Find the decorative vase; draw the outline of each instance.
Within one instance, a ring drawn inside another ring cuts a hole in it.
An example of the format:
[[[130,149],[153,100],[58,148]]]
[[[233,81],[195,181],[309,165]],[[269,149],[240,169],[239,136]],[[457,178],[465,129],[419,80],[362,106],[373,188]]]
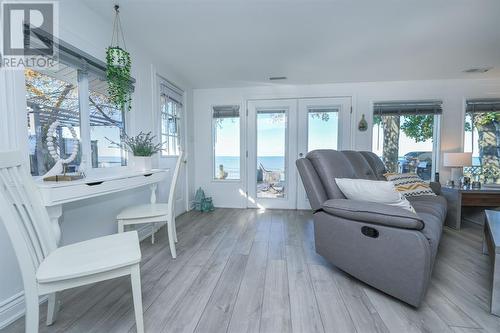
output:
[[[150,171],[152,168],[152,157],[150,156],[133,156],[132,162],[132,166],[134,170],[141,171]]]

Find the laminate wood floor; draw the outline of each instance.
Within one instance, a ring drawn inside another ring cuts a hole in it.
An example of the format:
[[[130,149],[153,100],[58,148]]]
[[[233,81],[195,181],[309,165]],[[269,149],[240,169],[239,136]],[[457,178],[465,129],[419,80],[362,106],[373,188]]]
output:
[[[500,319],[489,313],[490,264],[487,256],[481,254],[481,227],[468,225],[460,231],[445,229],[429,290],[422,306],[416,310],[358,281],[325,262],[314,250],[312,216],[310,212],[300,211],[218,209],[211,213],[188,212],[178,219],[178,256],[175,261],[171,258],[163,228],[159,231],[157,241],[153,246],[148,238],[142,242],[142,287],[146,332],[413,332],[500,332]],[[46,305],[42,305],[40,332],[135,332],[131,293],[129,279],[121,278],[63,292],[61,310],[57,321],[51,328],[44,325]],[[24,332],[24,319],[22,318],[3,330],[7,332]]]

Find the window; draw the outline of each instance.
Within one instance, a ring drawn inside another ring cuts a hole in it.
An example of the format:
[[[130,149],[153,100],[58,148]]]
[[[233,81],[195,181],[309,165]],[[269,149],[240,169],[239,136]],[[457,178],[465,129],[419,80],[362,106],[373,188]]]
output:
[[[39,72],[29,69],[25,69],[25,82],[27,102],[28,136],[31,174],[35,176],[42,176],[53,167],[55,162],[49,151],[47,136],[49,128],[55,121],[59,121],[60,125],[57,129],[52,140],[54,148],[63,159],[69,157],[75,144],[79,145],[78,153],[76,159],[65,167],[68,172],[77,171],[80,164],[84,164],[87,172],[92,168],[102,168],[126,165],[126,152],[110,142],[120,143],[120,134],[125,130],[124,113],[113,105],[107,96],[106,65],[102,62],[59,40],[61,62],[57,70]],[[130,87],[133,91],[133,81]]]
[[[471,99],[466,102],[464,149],[465,152],[472,152],[472,167],[464,169],[464,173],[472,176],[474,180],[479,180],[486,183],[500,183],[500,99]]]
[[[384,162],[389,172],[406,173],[410,172],[417,173],[423,180],[432,180],[436,171],[439,136],[439,125],[442,101],[399,101],[397,102],[379,102],[374,104],[373,139],[372,149]]]
[[[332,149],[337,150],[338,146],[338,131],[339,109],[335,108],[316,108],[312,107],[308,109],[308,151],[319,149]]]
[[[213,178],[219,180],[240,180],[240,116],[239,112],[240,108],[238,105],[229,105],[227,106],[213,106],[213,113],[212,123],[213,133]]]
[[[110,142],[120,143],[120,139],[121,133],[125,130],[124,123],[124,111],[119,109],[111,103],[107,94],[108,88],[107,82],[92,74],[88,74],[89,88],[89,103],[90,125],[91,155],[92,168],[100,168],[126,165],[126,155],[124,150]]]
[[[55,162],[50,155],[47,143],[47,134],[50,126],[54,121],[59,121],[61,125],[58,129],[54,143],[54,147],[63,159],[69,157],[76,142],[69,131],[69,126],[74,127],[78,139],[80,139],[80,121],[79,100],[77,78],[77,70],[68,66],[61,65],[60,70],[54,73],[42,73],[29,69],[25,69],[25,79],[27,103],[28,129],[28,136],[31,174],[35,176],[43,175],[53,167]],[[69,171],[73,171],[81,163],[81,148],[76,160],[68,165]]]
[[[183,92],[178,88],[169,83],[169,82],[160,78],[160,100],[161,122],[161,138],[163,145],[161,156],[178,156],[181,148],[181,139],[180,132],[182,116],[182,108]]]

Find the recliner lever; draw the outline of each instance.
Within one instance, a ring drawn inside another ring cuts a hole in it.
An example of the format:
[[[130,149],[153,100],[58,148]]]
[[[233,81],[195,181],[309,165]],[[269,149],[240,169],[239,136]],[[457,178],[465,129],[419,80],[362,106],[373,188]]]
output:
[[[373,238],[378,238],[379,234],[379,231],[374,228],[366,226],[363,226],[361,229],[362,234],[368,237]]]

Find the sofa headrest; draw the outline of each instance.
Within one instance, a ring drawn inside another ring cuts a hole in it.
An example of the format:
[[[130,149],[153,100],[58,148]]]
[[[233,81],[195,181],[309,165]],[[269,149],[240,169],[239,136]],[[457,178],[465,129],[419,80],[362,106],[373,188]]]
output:
[[[366,161],[370,164],[371,168],[375,174],[377,180],[387,180],[384,176],[384,174],[388,172],[384,163],[375,153],[368,151],[360,151],[362,152],[358,152],[366,159]]]
[[[343,178],[366,179],[376,180],[380,178],[378,175],[381,171],[380,166],[374,161],[368,161],[374,157],[364,153],[353,151],[319,150],[315,150],[308,153],[306,157],[314,169],[323,187],[328,199],[336,199],[345,198],[335,182],[335,178]],[[301,176],[303,180],[306,177],[313,175],[313,172],[303,176],[302,171]],[[306,188],[309,197],[311,195],[310,191]],[[378,159],[374,153],[369,153],[374,155]],[[369,156],[368,159],[364,156]],[[376,168],[372,167],[373,164]]]

